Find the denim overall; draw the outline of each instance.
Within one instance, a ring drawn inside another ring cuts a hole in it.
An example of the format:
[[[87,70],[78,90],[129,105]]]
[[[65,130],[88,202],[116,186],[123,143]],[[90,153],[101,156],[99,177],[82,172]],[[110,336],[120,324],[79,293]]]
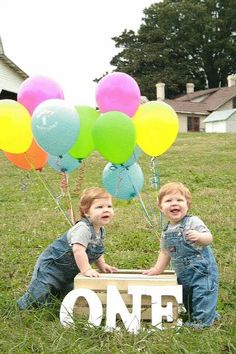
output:
[[[189,321],[185,323],[187,325],[200,328],[212,325],[213,323],[219,316],[216,311],[218,288],[218,271],[216,262],[210,246],[206,246],[199,250],[193,247],[189,241],[185,237],[183,232],[187,230],[186,226],[188,225],[189,216],[185,216],[182,220],[179,227],[174,230],[168,230],[168,223],[163,232],[163,248],[167,250],[171,259],[172,266],[176,273],[178,281],[183,287],[183,302],[189,316]]]
[[[71,246],[68,244],[67,232],[48,246],[45,250],[39,257],[36,263],[28,289],[26,292],[17,302],[21,309],[27,309],[33,306],[39,306],[45,304],[49,304],[51,301],[53,296],[59,296],[57,295],[65,296],[69,291],[73,289],[73,284],[74,278],[79,272],[78,266],[76,264]],[[94,228],[87,219],[83,218],[81,221],[88,225],[91,233],[91,241],[87,246],[86,251],[90,264],[94,263],[105,251],[103,243],[104,235],[104,228],[101,229],[101,238],[97,240]]]

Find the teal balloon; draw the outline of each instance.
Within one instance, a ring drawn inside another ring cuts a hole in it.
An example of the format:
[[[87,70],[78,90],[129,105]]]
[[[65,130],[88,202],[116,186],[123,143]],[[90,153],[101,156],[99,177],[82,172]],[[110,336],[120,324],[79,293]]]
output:
[[[125,200],[129,200],[137,196],[142,189],[144,184],[144,176],[141,168],[137,162],[128,167],[123,166],[119,166],[108,163],[105,167],[103,171],[102,178],[103,185],[106,190],[114,197]]]
[[[75,159],[68,154],[63,155],[59,157],[59,156],[50,155],[49,153],[48,158],[48,165],[57,171],[64,172],[68,173],[80,167],[81,163],[82,162],[77,159]]]
[[[138,162],[139,159],[143,153],[142,149],[137,145],[136,146],[130,158],[126,161],[121,164],[125,166],[128,167],[137,162]]]
[[[108,112],[101,115],[99,117],[96,121],[92,132],[94,141],[95,149],[106,159],[111,162],[115,164],[120,164],[124,162],[129,159],[132,154],[136,144],[136,133],[134,125],[132,121],[126,114],[115,111],[111,111],[113,112]]]
[[[74,144],[79,134],[80,128],[79,117],[75,108],[61,99],[51,99],[43,102],[37,106],[32,115],[32,127],[33,135],[37,143],[47,152],[52,155],[59,156],[66,154]]]
[[[95,109],[91,107],[87,106],[75,106],[75,108],[80,118],[80,133],[75,143],[71,149],[70,148],[69,153],[72,157],[77,158],[85,158],[89,156],[94,149],[94,143],[92,135],[92,129],[96,121],[99,116],[99,112]]]

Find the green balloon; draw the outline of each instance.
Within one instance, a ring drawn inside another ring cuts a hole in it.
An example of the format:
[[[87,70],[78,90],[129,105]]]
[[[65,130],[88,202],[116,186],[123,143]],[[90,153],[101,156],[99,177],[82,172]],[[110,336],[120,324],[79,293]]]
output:
[[[91,107],[87,106],[75,106],[76,110],[78,113],[80,121],[80,133],[75,143],[68,153],[74,158],[78,159],[82,159],[88,157],[94,149],[94,144],[92,136],[92,129],[96,121],[99,116],[99,112],[95,109]]]
[[[120,164],[126,161],[132,155],[134,148],[136,144],[136,134],[135,127],[132,120],[126,114],[116,111],[112,111],[100,115],[95,124],[92,131],[94,142],[95,147],[104,158],[113,163]]]

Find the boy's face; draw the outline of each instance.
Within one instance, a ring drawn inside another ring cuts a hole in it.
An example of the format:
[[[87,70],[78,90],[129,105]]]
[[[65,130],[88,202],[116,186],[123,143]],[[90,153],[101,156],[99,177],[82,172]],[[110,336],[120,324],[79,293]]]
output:
[[[175,193],[166,194],[162,199],[160,205],[160,209],[163,214],[169,220],[171,224],[175,224],[177,223],[187,214],[188,210],[188,205],[187,200],[182,194],[178,192],[173,192]]]
[[[88,216],[96,231],[97,231],[101,228],[99,227],[106,225],[112,220],[114,213],[112,202],[111,198],[103,198],[99,199],[95,199],[92,203],[89,209],[86,214],[87,218]]]

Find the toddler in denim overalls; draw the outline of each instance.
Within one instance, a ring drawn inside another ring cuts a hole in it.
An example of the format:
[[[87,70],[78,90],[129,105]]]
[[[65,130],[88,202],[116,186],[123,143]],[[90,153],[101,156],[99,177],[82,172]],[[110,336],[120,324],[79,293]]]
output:
[[[157,261],[154,267],[144,272],[144,274],[155,275],[162,273],[170,262],[177,275],[178,283],[183,286],[183,302],[188,314],[188,321],[184,324],[190,327],[197,328],[210,327],[219,316],[216,310],[218,291],[218,268],[211,248],[209,245],[212,241],[212,236],[209,230],[203,222],[196,216],[186,215],[191,203],[191,195],[189,191],[183,184],[174,182],[165,184],[160,190],[158,197],[158,206],[168,221],[162,232],[160,253]]]
[[[26,292],[17,302],[20,309],[28,309],[33,306],[38,306],[51,303],[53,296],[65,296],[69,291],[73,289],[73,281],[75,276],[80,272],[86,276],[91,277],[98,277],[99,273],[94,269],[91,268],[91,264],[95,263],[102,272],[113,272],[117,269],[105,263],[103,254],[104,252],[104,246],[103,242],[105,234],[104,230],[104,226],[110,222],[114,214],[112,206],[111,195],[101,188],[91,188],[84,191],[80,199],[79,207],[82,219],[63,235],[48,246],[38,259],[36,263],[30,284]]]

